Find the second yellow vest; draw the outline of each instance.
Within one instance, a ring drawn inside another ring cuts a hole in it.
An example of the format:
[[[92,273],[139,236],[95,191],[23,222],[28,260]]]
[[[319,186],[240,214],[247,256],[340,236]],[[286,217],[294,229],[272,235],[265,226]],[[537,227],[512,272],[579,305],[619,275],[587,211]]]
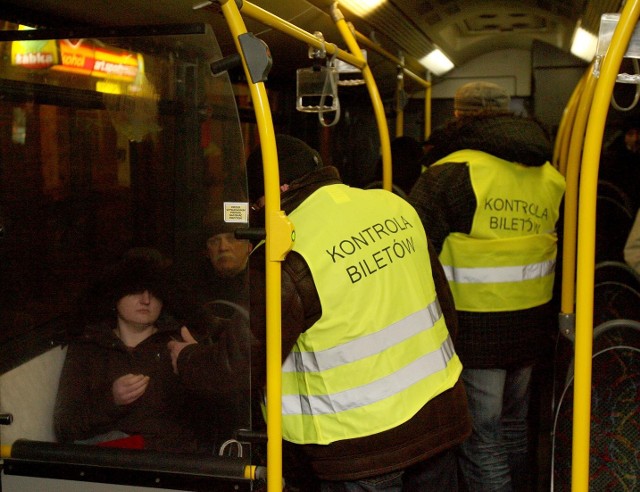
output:
[[[434,165],[444,162],[467,162],[477,205],[470,234],[452,233],[445,239],[440,257],[451,286],[457,309],[462,311],[491,312],[522,310],[541,305],[549,301],[552,296],[557,248],[556,224],[565,187],[565,181],[561,174],[548,163],[539,167],[530,167],[506,161],[480,151],[462,150],[448,156]]]

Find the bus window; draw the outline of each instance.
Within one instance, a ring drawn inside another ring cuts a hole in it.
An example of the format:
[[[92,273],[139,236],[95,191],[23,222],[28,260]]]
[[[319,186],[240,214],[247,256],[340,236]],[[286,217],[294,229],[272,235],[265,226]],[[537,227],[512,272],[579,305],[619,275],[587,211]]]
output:
[[[103,270],[133,250],[155,250],[171,264],[172,294],[169,304],[177,320],[209,344],[245,315],[243,306],[231,313],[212,311],[215,306],[229,307],[231,297],[198,297],[196,306],[184,304],[197,285],[189,285],[205,256],[211,216],[218,216],[227,221],[226,227],[246,227],[246,185],[243,143],[233,89],[226,74],[212,77],[208,63],[222,56],[212,30],[204,24],[163,28],[141,28],[118,35],[117,30],[80,31],[84,37],[70,40],[68,32],[48,31],[49,39],[18,39],[0,42],[0,146],[3,150],[0,165],[0,326],[0,413],[13,413],[13,424],[0,427],[2,444],[12,444],[16,439],[56,440],[49,420],[67,344],[84,331],[85,319],[78,301]],[[233,402],[233,423],[214,429],[223,405],[200,409],[197,432],[210,432],[213,454],[220,442],[233,438],[235,429],[250,427],[248,397]],[[234,299],[248,299],[246,281],[234,282]],[[20,26],[4,23],[5,29],[18,31]],[[238,373],[246,375],[247,392],[249,369],[241,368]]]

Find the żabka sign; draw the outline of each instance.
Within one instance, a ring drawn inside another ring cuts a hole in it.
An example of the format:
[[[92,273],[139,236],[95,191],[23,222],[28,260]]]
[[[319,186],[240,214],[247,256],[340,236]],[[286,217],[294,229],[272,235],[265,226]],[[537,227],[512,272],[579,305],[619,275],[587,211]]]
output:
[[[70,72],[102,78],[129,82],[134,80],[140,71],[137,54],[129,51],[98,46],[90,40],[86,39],[71,40],[66,39],[57,41],[53,40],[33,41],[13,41],[12,46],[12,65],[30,69],[43,69],[50,68],[56,71]]]
[[[11,55],[11,61],[12,65],[32,69],[41,69],[48,68],[58,63],[58,53],[55,40],[31,40],[27,41],[16,41],[12,42]]]

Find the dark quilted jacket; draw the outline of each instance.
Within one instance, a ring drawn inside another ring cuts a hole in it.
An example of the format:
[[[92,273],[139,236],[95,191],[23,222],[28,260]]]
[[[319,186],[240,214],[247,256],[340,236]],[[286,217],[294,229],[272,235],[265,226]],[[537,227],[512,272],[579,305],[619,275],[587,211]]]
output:
[[[456,343],[456,348],[465,368],[505,368],[529,365],[550,349],[555,330],[554,301],[544,305],[525,310],[510,312],[482,313],[458,311],[459,333]],[[551,143],[545,131],[536,121],[508,114],[501,115],[487,114],[456,121],[434,133],[432,141],[434,147],[427,157],[427,163],[431,164],[458,150],[471,149],[482,151],[512,162],[518,162],[527,166],[540,166],[551,159]],[[409,199],[419,213],[429,237],[439,255],[447,235],[454,232],[469,233],[477,204],[466,162],[450,162],[428,168],[417,181],[410,194]]]

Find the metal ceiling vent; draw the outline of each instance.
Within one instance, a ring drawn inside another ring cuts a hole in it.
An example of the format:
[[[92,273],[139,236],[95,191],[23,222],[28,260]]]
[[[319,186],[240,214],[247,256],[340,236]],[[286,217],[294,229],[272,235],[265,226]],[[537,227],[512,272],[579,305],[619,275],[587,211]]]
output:
[[[403,50],[415,57],[419,58],[430,52],[434,49],[434,45],[424,32],[420,28],[410,17],[403,12],[403,8],[397,5],[396,2],[389,1],[384,3],[366,17],[366,20],[376,31],[393,33],[394,39]],[[410,12],[416,8],[415,4],[411,2]]]

